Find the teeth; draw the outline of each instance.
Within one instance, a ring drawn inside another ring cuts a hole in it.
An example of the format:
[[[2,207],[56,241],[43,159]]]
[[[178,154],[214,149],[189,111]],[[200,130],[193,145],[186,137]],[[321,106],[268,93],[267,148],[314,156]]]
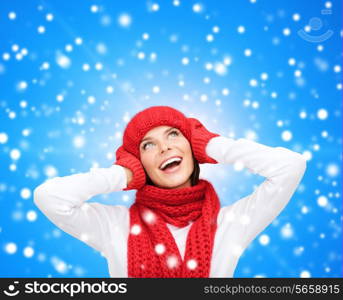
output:
[[[160,169],[164,169],[167,165],[173,162],[176,162],[181,161],[181,158],[177,157],[172,157],[174,158],[171,158],[164,162],[160,167]]]

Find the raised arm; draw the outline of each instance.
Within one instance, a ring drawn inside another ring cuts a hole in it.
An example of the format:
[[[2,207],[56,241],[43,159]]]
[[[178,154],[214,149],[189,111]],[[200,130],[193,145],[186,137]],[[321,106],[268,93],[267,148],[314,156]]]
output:
[[[223,208],[224,212],[224,218],[229,216],[230,219],[242,226],[242,234],[241,238],[242,246],[245,247],[279,215],[291,198],[302,178],[306,169],[306,160],[301,154],[282,147],[271,147],[260,144],[256,142],[241,138],[237,140],[221,136],[211,139],[207,145],[206,151],[209,156],[215,159],[220,163],[229,164],[240,163],[251,172],[266,177],[265,181],[258,186],[254,192],[231,205]]]
[[[76,174],[68,176],[51,178],[40,185],[34,190],[34,203],[46,216],[49,220],[61,229],[74,237],[79,239],[100,252],[104,252],[103,244],[106,239],[107,228],[104,228],[104,221],[108,215],[108,210],[110,206],[94,202],[90,203],[85,202],[97,194],[106,194],[115,191],[123,190],[127,185],[127,175],[124,167],[117,165],[113,165],[108,168],[91,168],[89,172]]]

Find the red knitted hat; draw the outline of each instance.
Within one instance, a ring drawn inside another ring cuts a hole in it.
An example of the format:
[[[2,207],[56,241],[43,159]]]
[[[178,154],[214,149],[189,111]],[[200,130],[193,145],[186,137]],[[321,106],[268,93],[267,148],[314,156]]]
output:
[[[181,112],[171,107],[167,106],[153,106],[139,112],[131,119],[126,128],[124,132],[123,139],[123,148],[132,154],[140,160],[140,156],[139,145],[142,139],[148,131],[155,127],[160,126],[166,125],[174,127],[179,129],[188,140],[190,143],[191,139],[191,129],[187,117]]]

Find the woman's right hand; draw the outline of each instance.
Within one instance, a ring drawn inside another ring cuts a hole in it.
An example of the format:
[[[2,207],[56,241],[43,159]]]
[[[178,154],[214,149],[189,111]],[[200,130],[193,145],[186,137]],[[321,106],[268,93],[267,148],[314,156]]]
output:
[[[120,146],[116,152],[116,162],[113,164],[120,165],[125,168],[125,171],[127,175],[127,187],[123,191],[134,189],[139,189],[144,186],[146,181],[146,177],[144,169],[139,159],[130,153],[125,150],[123,146]]]

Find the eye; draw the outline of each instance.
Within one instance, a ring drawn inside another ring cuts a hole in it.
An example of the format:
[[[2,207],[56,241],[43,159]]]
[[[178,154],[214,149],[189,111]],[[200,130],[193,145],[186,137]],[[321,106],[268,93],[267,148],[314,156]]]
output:
[[[143,144],[142,148],[145,150],[146,150],[146,145],[153,144],[151,142],[147,142]]]
[[[177,137],[179,134],[180,133],[176,130],[172,130],[169,134],[171,135],[171,134],[175,133]]]

